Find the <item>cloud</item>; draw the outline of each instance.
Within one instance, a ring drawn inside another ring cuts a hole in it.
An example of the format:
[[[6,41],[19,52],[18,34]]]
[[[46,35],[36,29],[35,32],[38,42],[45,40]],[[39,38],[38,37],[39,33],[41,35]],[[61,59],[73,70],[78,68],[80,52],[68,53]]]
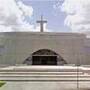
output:
[[[34,25],[32,25],[29,21],[28,23],[27,17],[28,19],[32,18],[33,13],[33,9],[32,6],[28,5],[30,6],[24,4],[21,0],[16,0],[18,1],[14,0],[0,0],[0,32],[6,32],[19,31],[20,32],[25,31],[23,32],[32,31],[36,31],[36,32],[40,31],[40,30],[39,26],[34,27],[36,26]],[[46,29],[46,24],[45,26],[45,31],[49,31],[50,30]]]
[[[64,0],[64,1],[61,7],[61,10],[67,14],[67,16],[65,20],[65,25],[66,25],[71,28],[72,31],[75,32],[79,32],[83,33],[86,32],[90,32],[90,0]]]
[[[33,10],[34,9],[30,6],[27,6],[20,1],[17,3],[19,7],[21,10],[22,12],[23,10],[23,14],[26,16],[32,16],[33,12],[32,14]]]
[[[22,29],[23,32],[23,29],[26,29],[22,27],[26,27],[27,29],[27,25],[30,31],[34,26],[35,25],[31,25],[27,20],[26,17],[31,18],[33,14],[33,8],[30,6],[25,5],[25,4],[20,1],[12,0],[0,0],[0,32],[5,32],[14,31],[18,31]]]

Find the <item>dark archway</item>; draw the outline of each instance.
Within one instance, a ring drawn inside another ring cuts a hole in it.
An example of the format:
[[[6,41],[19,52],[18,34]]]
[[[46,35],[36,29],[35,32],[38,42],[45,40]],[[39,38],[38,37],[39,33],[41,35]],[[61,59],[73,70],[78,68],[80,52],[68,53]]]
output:
[[[41,49],[31,54],[30,57],[28,57],[23,63],[28,65],[32,64],[30,65],[63,65],[68,63],[59,55],[55,52],[51,50],[47,49]]]

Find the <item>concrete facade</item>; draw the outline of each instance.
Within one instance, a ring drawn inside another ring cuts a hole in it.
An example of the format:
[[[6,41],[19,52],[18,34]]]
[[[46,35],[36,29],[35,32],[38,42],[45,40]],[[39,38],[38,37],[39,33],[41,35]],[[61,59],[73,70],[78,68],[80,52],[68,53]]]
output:
[[[41,49],[48,49],[53,51],[60,55],[68,64],[78,64],[76,63],[85,64],[90,64],[90,62],[88,58],[87,60],[87,55],[85,51],[85,44],[86,36],[84,34],[72,33],[59,33],[47,32],[49,33],[45,32],[7,32],[9,33],[5,32],[7,33],[0,33],[0,64],[8,64],[12,65],[17,64],[22,64],[27,57],[28,57],[34,52]],[[89,54],[88,57],[89,59]]]
[[[84,49],[86,57],[86,59],[90,65],[90,38],[87,38],[85,41],[85,45],[84,46],[85,48]]]

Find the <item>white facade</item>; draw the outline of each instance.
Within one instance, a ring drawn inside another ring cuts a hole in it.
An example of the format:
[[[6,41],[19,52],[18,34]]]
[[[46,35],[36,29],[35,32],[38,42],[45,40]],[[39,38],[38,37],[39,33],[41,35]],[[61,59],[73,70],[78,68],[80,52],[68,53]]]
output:
[[[7,32],[9,33],[5,32],[7,33],[0,33],[0,64],[8,64],[12,65],[17,64],[22,64],[26,58],[30,56],[32,53],[41,49],[48,49],[53,51],[60,55],[68,64],[78,64],[76,63],[83,64],[90,64],[90,59],[89,61],[90,56],[90,52],[89,54],[86,48],[89,47],[90,47],[90,44],[88,44],[89,38],[88,40],[84,34],[72,33],[59,33],[47,32],[49,33],[43,32]]]

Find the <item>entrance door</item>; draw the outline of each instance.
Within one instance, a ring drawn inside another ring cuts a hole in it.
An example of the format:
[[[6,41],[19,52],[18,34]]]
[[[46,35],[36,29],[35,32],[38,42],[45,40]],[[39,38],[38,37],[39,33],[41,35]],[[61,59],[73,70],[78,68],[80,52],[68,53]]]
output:
[[[48,56],[32,56],[32,65],[57,65],[57,56],[50,56],[46,55]]]
[[[60,55],[55,52],[51,50],[45,49],[41,49],[31,54],[30,57],[26,58],[24,62],[23,63],[23,64],[32,65],[58,65],[56,64],[60,65],[68,64],[67,63]],[[57,64],[57,62],[58,62],[58,63]]]

